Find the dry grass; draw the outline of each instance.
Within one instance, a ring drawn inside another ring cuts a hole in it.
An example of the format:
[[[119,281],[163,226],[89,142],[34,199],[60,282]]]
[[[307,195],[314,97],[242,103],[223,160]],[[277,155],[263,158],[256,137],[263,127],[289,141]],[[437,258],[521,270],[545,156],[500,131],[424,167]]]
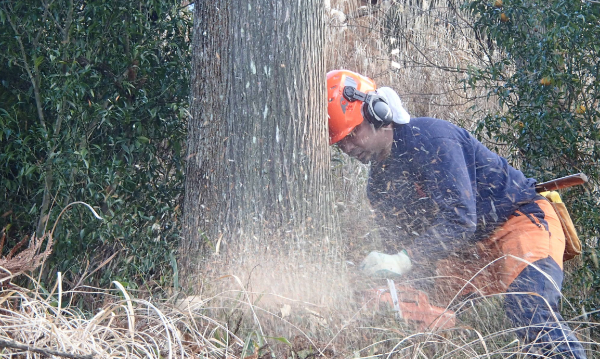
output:
[[[34,235],[30,238],[26,237],[14,246],[7,255],[0,258],[0,266],[3,270],[0,274],[0,279],[9,279],[14,276],[21,273],[33,270],[39,267],[52,251],[52,238],[50,235],[47,241],[45,237],[37,238]],[[6,239],[6,231],[3,229],[0,239],[0,253],[2,252]],[[42,246],[45,242],[45,249],[42,251]],[[27,248],[22,248],[27,244]]]
[[[216,358],[237,357],[228,353],[242,348],[243,341],[233,335],[221,324],[197,312],[185,311],[169,305],[152,303],[143,299],[133,298],[120,283],[114,282],[116,290],[102,290],[94,288],[80,288],[76,291],[60,292],[60,284],[50,293],[45,293],[41,287],[34,285],[33,289],[11,286],[5,289],[0,297],[0,339],[6,343],[25,345],[43,351],[51,350],[73,356],[91,355],[95,358],[192,358],[197,357]],[[91,294],[104,300],[105,304],[93,317],[82,312],[72,303],[85,294]],[[45,357],[41,354],[7,347],[0,351],[0,357],[4,358],[13,357],[19,353],[28,353],[29,357]]]
[[[515,339],[514,330],[503,318],[499,304],[501,297],[490,297],[459,303],[462,308],[457,327],[452,329],[416,331],[412,325],[396,318],[387,306],[372,306],[373,298],[357,295],[358,302],[354,308],[336,308],[280,297],[278,306],[272,301],[262,301],[269,293],[249,291],[238,277],[230,276],[219,280],[232,280],[241,289],[218,293],[213,296],[196,296],[157,302],[137,298],[116,281],[112,290],[84,287],[62,293],[59,274],[54,288],[48,293],[31,279],[31,289],[7,285],[0,296],[0,358],[15,358],[19,357],[40,358],[51,352],[57,357],[132,358],[318,358],[490,358],[523,357],[517,353],[530,350]],[[77,306],[78,298],[91,295],[104,302],[101,308],[94,314],[83,313]],[[570,322],[580,335],[585,327],[594,327],[594,323]],[[579,336],[585,343],[598,345],[583,336]]]

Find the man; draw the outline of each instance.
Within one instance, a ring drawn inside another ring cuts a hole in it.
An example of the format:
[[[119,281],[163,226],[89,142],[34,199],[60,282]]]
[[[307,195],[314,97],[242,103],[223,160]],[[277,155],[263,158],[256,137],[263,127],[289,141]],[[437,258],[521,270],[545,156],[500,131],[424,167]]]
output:
[[[364,163],[371,163],[368,188],[368,196],[380,220],[396,232],[394,238],[408,248],[396,254],[371,252],[360,266],[368,275],[387,274],[403,275],[412,269],[436,262],[438,275],[450,279],[447,285],[455,289],[453,295],[469,293],[491,294],[505,292],[505,311],[517,328],[517,334],[530,346],[528,351],[558,357],[585,358],[583,348],[557,311],[563,277],[562,269],[565,238],[558,218],[549,202],[535,192],[535,180],[527,178],[500,156],[492,152],[465,130],[445,121],[432,118],[409,118],[396,93],[390,88],[376,89],[374,81],[350,71],[336,70],[327,74],[330,145],[336,143],[341,150]]]

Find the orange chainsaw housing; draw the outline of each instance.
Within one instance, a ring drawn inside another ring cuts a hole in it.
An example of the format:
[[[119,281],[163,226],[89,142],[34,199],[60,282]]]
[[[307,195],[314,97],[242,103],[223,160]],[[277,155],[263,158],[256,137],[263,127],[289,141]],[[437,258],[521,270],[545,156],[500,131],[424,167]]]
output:
[[[395,285],[398,299],[397,307],[399,316],[404,319],[415,323],[420,330],[431,330],[448,329],[454,327],[456,323],[455,318],[455,313],[450,310],[429,304],[429,297],[425,292],[405,286]],[[393,298],[389,288],[374,289],[369,291],[374,297],[372,302],[375,306],[388,305],[392,308],[395,308]]]

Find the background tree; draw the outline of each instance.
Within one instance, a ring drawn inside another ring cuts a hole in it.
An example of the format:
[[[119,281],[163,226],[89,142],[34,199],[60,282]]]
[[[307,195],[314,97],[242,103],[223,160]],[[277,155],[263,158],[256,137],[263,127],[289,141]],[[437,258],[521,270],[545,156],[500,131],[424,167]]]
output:
[[[0,69],[0,167],[1,175],[0,226],[12,244],[33,233],[40,237],[53,225],[59,212],[69,203],[80,200],[89,203],[104,217],[104,221],[96,221],[84,207],[72,206],[59,224],[55,233],[55,249],[48,273],[65,272],[65,285],[80,283],[84,276],[104,262],[104,270],[95,273],[95,284],[101,284],[117,278],[126,283],[153,281],[164,284],[170,276],[178,233],[177,206],[182,196],[183,178],[182,154],[188,93],[188,38],[191,18],[177,1],[149,1],[133,2],[111,1],[56,0],[52,1],[0,1],[0,42],[2,65]]]
[[[181,262],[187,274],[198,273],[204,254],[220,252],[227,260],[240,259],[255,260],[278,253],[283,256],[295,255],[308,257],[328,250],[333,235],[332,198],[326,118],[325,86],[324,23],[321,1],[252,0],[248,1],[200,2],[196,4],[193,49],[191,121],[188,130],[188,149]]]

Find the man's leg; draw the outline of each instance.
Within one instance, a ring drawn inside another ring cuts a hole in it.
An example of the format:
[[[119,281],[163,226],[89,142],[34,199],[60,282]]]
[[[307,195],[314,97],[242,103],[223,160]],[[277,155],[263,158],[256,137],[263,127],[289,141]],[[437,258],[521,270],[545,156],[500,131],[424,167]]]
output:
[[[540,350],[542,354],[550,358],[587,358],[582,346],[569,327],[564,321],[558,310],[563,278],[563,271],[551,256],[539,260],[528,266],[522,271],[508,288],[505,303],[506,314],[517,327],[517,334],[530,348],[527,352],[536,352],[532,349]],[[539,295],[524,294],[533,292]]]

